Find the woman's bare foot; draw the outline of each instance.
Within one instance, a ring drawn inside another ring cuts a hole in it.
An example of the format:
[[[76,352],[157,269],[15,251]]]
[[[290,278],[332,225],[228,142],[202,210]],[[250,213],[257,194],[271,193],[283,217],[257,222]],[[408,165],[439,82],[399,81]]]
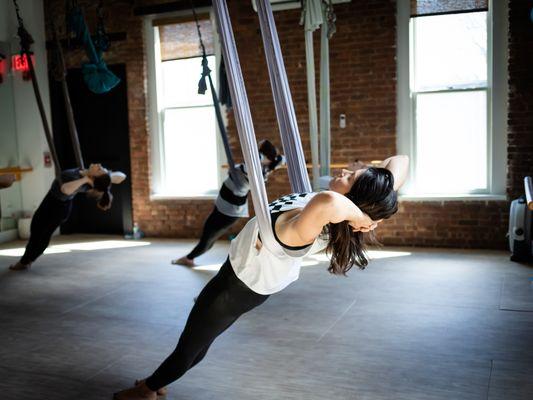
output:
[[[9,267],[10,270],[16,271],[20,271],[29,269],[31,267],[31,263],[27,264],[24,264],[19,261],[15,264],[13,264],[10,266]]]
[[[143,383],[142,383],[132,388],[121,391],[114,394],[113,400],[157,400],[157,393],[151,390]]]
[[[194,263],[194,259],[189,259],[189,258],[185,256],[178,259],[172,260],[172,264],[177,265],[181,265],[189,267],[193,267],[197,264]]]
[[[165,387],[158,389],[156,393],[157,393],[158,396],[163,396],[167,395],[168,391],[169,390]],[[138,385],[145,384],[145,379],[141,380],[136,380],[135,383],[136,387]]]

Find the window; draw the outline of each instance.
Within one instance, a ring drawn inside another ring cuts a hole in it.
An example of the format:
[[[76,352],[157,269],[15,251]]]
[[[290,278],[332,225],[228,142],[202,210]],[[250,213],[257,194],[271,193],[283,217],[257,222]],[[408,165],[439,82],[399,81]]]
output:
[[[410,16],[409,2],[398,2],[398,150],[411,156],[411,175],[403,195],[419,197],[475,197],[505,194],[506,76],[506,24],[499,23],[506,20],[507,8],[499,2],[490,2],[491,7],[488,11],[478,10]]]
[[[427,194],[450,194],[487,193],[489,189],[488,176],[488,111],[487,19],[487,12],[474,12],[457,14],[415,17],[411,22],[411,98],[412,126],[414,137],[414,192]]]
[[[216,119],[210,89],[203,95],[198,94],[198,84],[202,70],[202,57],[195,23],[189,19],[179,21],[153,21],[149,28],[151,35],[149,39],[153,48],[152,61],[153,74],[148,73],[154,78],[148,82],[156,80],[155,88],[149,91],[151,95],[151,130],[154,136],[152,145],[153,169],[153,195],[165,197],[192,197],[215,196],[219,188],[220,170],[222,159],[218,144]],[[214,45],[214,32],[210,19],[201,19],[201,28],[213,82],[216,88],[216,61]]]

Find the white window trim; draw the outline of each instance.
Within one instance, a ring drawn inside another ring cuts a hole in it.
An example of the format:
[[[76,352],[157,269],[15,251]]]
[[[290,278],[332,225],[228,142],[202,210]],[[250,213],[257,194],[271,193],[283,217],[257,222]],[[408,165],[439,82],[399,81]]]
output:
[[[155,201],[182,200],[215,200],[218,194],[204,194],[195,196],[187,195],[182,196],[168,195],[163,191],[164,173],[164,152],[159,150],[163,148],[164,134],[163,129],[164,123],[161,119],[163,114],[161,110],[161,96],[162,90],[159,86],[161,81],[158,77],[162,75],[157,61],[162,56],[157,52],[159,39],[158,32],[153,26],[153,20],[159,17],[158,15],[151,15],[144,18],[144,27],[147,64],[147,113],[150,142],[150,163],[151,167],[150,200]],[[216,130],[217,143],[218,187],[225,178],[226,173],[221,166],[227,162],[218,126]],[[215,57],[217,64],[213,70],[218,76],[221,53],[220,43],[215,26],[213,30]],[[164,17],[192,16],[192,11],[186,10],[174,13],[167,13]],[[211,21],[214,25],[214,16],[211,8],[197,8],[196,13],[209,13]],[[224,106],[221,113],[225,118]]]
[[[507,2],[501,1],[489,0],[489,6],[487,26],[488,32],[488,79],[487,86],[489,122],[487,126],[489,139],[487,143],[488,158],[488,183],[489,193],[471,193],[459,195],[445,194],[441,195],[435,194],[428,195],[412,194],[412,188],[408,182],[400,192],[400,198],[404,200],[430,201],[441,200],[502,200],[506,199],[507,143],[507,102],[508,90],[507,81],[508,77],[507,64],[508,49],[507,44],[508,20],[508,11]],[[412,100],[410,96],[410,65],[414,65],[410,59],[410,0],[397,0],[397,149],[399,154],[408,154],[413,160],[414,148],[413,119],[411,109]],[[415,162],[410,164],[410,175],[415,176]]]

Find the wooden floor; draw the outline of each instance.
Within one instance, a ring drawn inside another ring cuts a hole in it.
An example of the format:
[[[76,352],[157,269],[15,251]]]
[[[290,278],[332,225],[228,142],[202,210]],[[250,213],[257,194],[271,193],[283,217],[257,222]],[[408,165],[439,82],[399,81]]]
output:
[[[172,386],[168,399],[231,400],[329,399],[373,400],[529,400],[533,399],[533,286],[527,278],[533,277],[533,268],[509,262],[505,252],[386,248],[377,253],[366,271],[355,271],[346,278],[329,276],[323,256],[307,260],[300,280],[244,317],[216,341],[205,360]],[[207,266],[196,271],[169,265],[169,259],[182,255],[193,246],[191,241],[149,240],[145,243],[125,242],[115,237],[87,237],[75,236],[40,259],[29,272],[17,273],[6,271],[22,243],[0,245],[0,400],[69,400],[110,399],[112,393],[151,373],[173,348],[195,297],[225,257],[228,245],[223,243],[198,260]]]

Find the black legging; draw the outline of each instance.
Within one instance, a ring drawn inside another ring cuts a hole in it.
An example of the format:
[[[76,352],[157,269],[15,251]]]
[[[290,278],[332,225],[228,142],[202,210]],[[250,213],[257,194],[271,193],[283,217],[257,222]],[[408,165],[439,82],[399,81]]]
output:
[[[146,384],[150,390],[155,391],[169,384],[178,379],[203,359],[214,340],[229,327],[242,315],[263,303],[269,296],[256,293],[249,288],[236,276],[228,259],[223,265],[217,275],[204,287],[190,313],[185,327],[174,351],[146,381]]]
[[[34,214],[31,222],[30,231],[30,238],[26,246],[25,252],[20,262],[26,265],[33,262],[45,251],[48,246],[53,233],[69,216],[72,208],[72,200],[62,201],[57,199],[48,193]]]
[[[211,248],[214,244],[240,217],[236,217],[228,216],[222,213],[215,207],[205,222],[200,240],[200,241],[195,247],[186,257],[190,259],[193,259],[203,254]]]

